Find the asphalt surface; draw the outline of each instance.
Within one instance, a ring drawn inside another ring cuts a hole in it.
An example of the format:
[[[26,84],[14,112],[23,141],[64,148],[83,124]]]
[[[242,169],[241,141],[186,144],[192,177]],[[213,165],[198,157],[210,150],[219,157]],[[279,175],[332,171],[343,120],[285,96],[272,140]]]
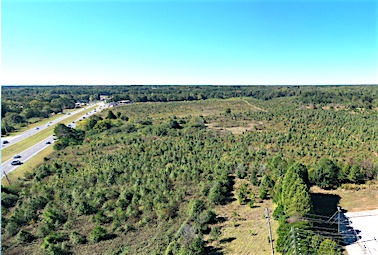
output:
[[[1,170],[2,176],[4,176],[4,172],[7,174],[13,171],[19,167],[21,165],[11,165],[11,161],[17,160],[21,161],[23,163],[27,162],[30,159],[36,154],[49,146],[53,146],[54,141],[53,136],[50,136],[42,141],[27,149],[19,154],[17,155],[21,156],[21,158],[11,159],[5,162],[1,165]],[[72,123],[67,126],[69,126],[73,128],[76,127],[76,123],[96,113],[106,108],[102,105],[88,113],[83,115],[77,119]],[[60,121],[64,120],[66,118],[72,116],[70,115],[65,115],[63,119],[58,119],[54,121],[52,125],[56,124]],[[42,131],[44,130],[42,129],[40,130],[36,130],[37,132]],[[30,132],[30,129],[29,131],[26,131],[22,134]],[[52,144],[47,144],[45,143],[49,142]],[[22,139],[24,139],[30,136],[27,136]],[[46,126],[44,129],[47,128]],[[101,109],[98,108],[101,107]]]
[[[73,111],[72,111],[70,115],[66,114],[44,125],[41,125],[35,128],[31,129],[30,129],[15,136],[5,137],[6,138],[1,138],[2,149],[12,145],[25,139],[33,135],[42,131],[50,126],[52,126],[70,117],[75,114],[79,113],[80,111],[84,111],[84,108],[83,108]],[[7,141],[10,143],[4,144],[3,145],[3,141]]]
[[[51,136],[36,144],[35,145],[19,154],[22,158],[13,159],[13,158],[3,163],[1,167],[2,168],[2,172],[4,175],[4,172],[8,174],[10,172],[16,169],[20,165],[11,165],[12,160],[18,160],[24,163],[25,162],[32,158],[33,156],[47,147],[52,145],[54,141],[52,136]],[[50,142],[52,144],[46,144],[46,142]]]

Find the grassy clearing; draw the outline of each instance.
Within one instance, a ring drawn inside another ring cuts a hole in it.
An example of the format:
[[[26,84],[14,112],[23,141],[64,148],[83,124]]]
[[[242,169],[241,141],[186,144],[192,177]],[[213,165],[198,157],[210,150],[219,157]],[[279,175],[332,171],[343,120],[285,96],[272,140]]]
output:
[[[53,134],[54,125],[47,128],[41,132],[39,132],[36,134],[15,144],[10,146],[6,148],[1,151],[2,157],[2,163],[10,159],[15,155],[18,154],[34,145],[35,144],[45,139]],[[94,107],[95,106],[86,109],[86,110],[73,115],[59,123],[68,124],[75,120],[80,116],[86,113],[91,111]]]
[[[338,205],[349,212],[353,212],[378,209],[378,182],[376,181],[374,182],[370,182],[366,184],[358,185],[353,185],[352,189],[339,188],[336,190],[324,190],[317,187],[312,187],[311,190],[312,193],[328,194],[332,194],[340,196],[341,198]]]
[[[247,180],[243,180],[237,179],[234,188],[233,201],[227,205],[221,206],[217,206],[215,210],[219,217],[225,221],[217,224],[220,227],[222,234],[219,241],[210,243],[211,246],[223,254],[247,254],[266,255],[271,254],[271,249],[268,240],[269,235],[267,221],[264,216],[265,208],[273,209],[273,205],[271,201],[257,201],[254,208],[251,208],[247,205],[240,205],[236,199],[235,193],[238,190],[242,183],[248,183]],[[278,222],[276,222],[271,218],[274,245],[277,238],[275,233],[278,226]],[[249,188],[258,196],[257,188],[253,187],[249,184]]]
[[[256,108],[247,104],[243,99],[239,98],[221,100],[223,99],[212,99],[200,101],[191,101],[169,102],[159,103],[161,102],[151,103],[139,103],[131,105],[118,107],[113,110],[115,112],[119,111],[129,117],[133,118],[137,118],[141,116],[155,118],[164,118],[172,116],[183,117],[190,115],[194,116],[198,116],[200,115],[205,116],[217,114],[224,113],[227,108],[230,108],[232,113],[240,112],[244,111],[249,108],[252,110],[256,110]]]
[[[25,172],[30,172],[36,167],[40,164],[43,163],[45,157],[49,156],[54,150],[53,151],[53,146],[48,146],[47,148],[43,150],[38,153],[24,164],[20,166],[15,170],[8,174],[8,178],[9,178],[11,182],[13,182],[19,179],[24,177]],[[8,185],[7,179],[3,178],[1,182],[3,186],[4,185]]]

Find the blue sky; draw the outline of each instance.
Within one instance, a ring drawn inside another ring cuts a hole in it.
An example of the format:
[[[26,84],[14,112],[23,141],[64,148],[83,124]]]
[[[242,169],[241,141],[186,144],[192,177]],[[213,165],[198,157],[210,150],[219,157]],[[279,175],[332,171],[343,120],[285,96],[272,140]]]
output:
[[[141,0],[94,1],[86,0],[2,0],[2,34],[1,41],[3,85],[98,84],[238,84],[248,85],[265,84],[269,85],[294,84],[378,84],[378,1],[304,0],[246,0],[242,1],[188,0],[175,1]]]

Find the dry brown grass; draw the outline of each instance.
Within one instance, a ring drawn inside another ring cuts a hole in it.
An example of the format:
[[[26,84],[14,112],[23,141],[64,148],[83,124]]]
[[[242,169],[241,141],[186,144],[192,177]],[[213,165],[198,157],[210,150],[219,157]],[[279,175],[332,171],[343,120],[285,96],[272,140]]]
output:
[[[340,188],[336,190],[324,190],[314,186],[311,188],[311,192],[314,193],[329,194],[333,194],[337,195],[341,197],[339,204],[341,207],[349,212],[361,211],[378,209],[378,181],[360,185],[356,185],[356,190],[348,190]]]
[[[268,241],[269,232],[266,218],[264,216],[265,208],[273,209],[273,205],[271,201],[266,201],[256,202],[254,208],[251,208],[247,205],[240,205],[236,199],[236,192],[243,183],[248,183],[247,180],[243,180],[237,179],[234,188],[233,197],[235,200],[228,204],[222,206],[220,205],[215,208],[217,215],[224,218],[224,222],[218,224],[221,230],[222,234],[219,241],[210,243],[210,245],[217,249],[221,250],[225,254],[233,254],[238,255],[243,254],[260,255],[271,254],[270,245]],[[273,236],[273,240],[277,239],[275,232],[278,227],[278,223],[271,218]],[[258,195],[256,187],[252,187],[249,183],[249,190],[253,190],[256,196]]]
[[[244,122],[246,123],[242,123],[240,126],[230,127],[223,127],[221,126],[217,123],[212,123],[206,124],[207,127],[211,129],[227,132],[231,132],[234,134],[242,134],[243,132],[250,131],[259,131],[254,127],[256,127],[256,123],[254,122]]]
[[[249,110],[256,111],[264,110],[240,98],[232,98],[230,99],[212,99],[196,101],[165,102],[157,102],[137,103],[132,105],[117,107],[116,109],[131,118],[150,117],[154,119],[170,117],[170,116],[185,117],[189,115],[194,116],[203,115],[201,116],[217,115],[224,113],[227,108],[231,108],[231,113],[237,113]]]

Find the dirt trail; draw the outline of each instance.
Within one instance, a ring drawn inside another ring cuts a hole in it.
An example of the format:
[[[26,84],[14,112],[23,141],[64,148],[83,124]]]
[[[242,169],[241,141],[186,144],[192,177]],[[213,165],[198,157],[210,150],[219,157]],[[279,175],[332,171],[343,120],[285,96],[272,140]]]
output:
[[[255,108],[261,111],[267,112],[267,110],[261,108],[251,104],[247,101],[244,99],[243,100],[244,102],[250,106]]]

